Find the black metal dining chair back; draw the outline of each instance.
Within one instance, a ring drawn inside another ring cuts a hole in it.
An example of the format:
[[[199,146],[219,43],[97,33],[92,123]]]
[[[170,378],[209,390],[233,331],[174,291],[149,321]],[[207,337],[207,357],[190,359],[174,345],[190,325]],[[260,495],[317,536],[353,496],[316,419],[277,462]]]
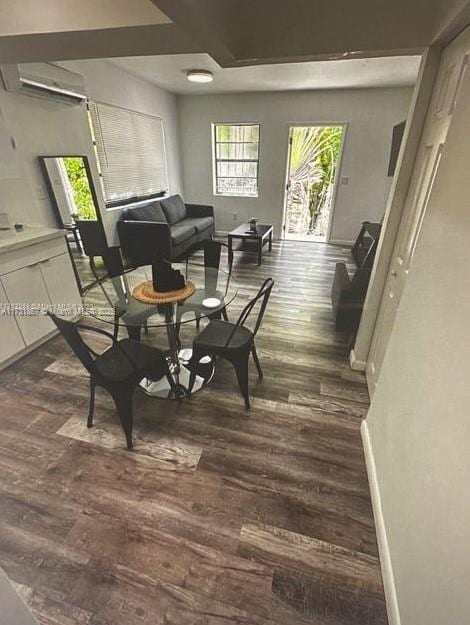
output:
[[[223,242],[210,239],[204,241],[203,246],[204,270],[204,283],[205,297],[216,297],[221,300],[227,295],[230,284],[231,274],[233,262],[233,252],[230,251],[227,244]],[[193,301],[179,303],[177,307],[176,314],[177,332],[179,332],[182,316],[189,311],[194,312],[196,320],[196,326],[199,330],[201,317],[206,316],[210,319],[217,319],[221,318],[228,320],[226,308],[223,304],[217,312],[207,314],[207,308],[200,302]],[[220,268],[222,257],[222,251],[226,247],[228,256],[227,260],[228,266],[228,272],[220,272]],[[218,292],[219,282],[219,276],[225,276],[225,287]],[[189,257],[186,257],[186,277],[188,277]]]
[[[91,428],[93,424],[95,393],[96,387],[100,386],[109,392],[115,403],[119,418],[126,437],[127,446],[130,450],[133,445],[132,437],[133,423],[133,396],[135,390],[143,378],[158,380],[165,376],[175,397],[180,398],[180,394],[170,373],[167,360],[165,354],[160,350],[130,339],[117,340],[115,336],[99,328],[62,319],[48,311],[49,316],[80,361],[90,374],[90,401],[87,427]],[[110,342],[110,346],[101,353],[96,352],[81,336],[81,331],[107,338]]]
[[[79,328],[86,331],[95,332],[94,328],[75,323],[61,318],[49,312],[47,314],[52,320],[66,341],[87,371],[92,375],[97,375],[95,363],[95,359],[97,355],[85,341],[79,332]]]
[[[248,374],[249,355],[252,354],[260,379],[263,378],[263,374],[257,353],[254,339],[260,327],[274,283],[273,278],[268,278],[264,282],[257,293],[243,309],[236,323],[232,323],[222,320],[212,320],[193,341],[193,353],[190,365],[191,370],[188,394],[191,393],[201,359],[206,356],[221,357],[231,362],[235,370],[241,392],[245,401],[246,408],[250,408]],[[258,304],[259,310],[252,330],[246,327],[245,324]]]
[[[214,240],[205,240],[203,251],[204,256],[205,280],[206,289],[210,292],[211,290],[216,291],[218,286],[217,282],[218,275],[214,270],[219,271],[222,257],[222,251],[225,247],[227,251],[227,263],[228,265],[227,280],[225,288],[225,293],[227,292],[229,285],[232,271],[233,259],[233,251],[231,251],[226,243]]]
[[[204,258],[204,266],[210,268],[219,270],[222,256],[222,251],[225,247],[228,257],[227,261],[229,270],[228,273],[231,273],[233,262],[233,252],[230,252],[228,245],[225,243],[220,241],[209,239],[204,242],[203,252]]]
[[[260,328],[271,292],[275,281],[271,278],[267,278],[264,282],[255,296],[248,303],[242,311],[236,323],[237,326],[244,326],[246,322],[253,312],[258,303],[260,306],[252,333],[254,337]]]

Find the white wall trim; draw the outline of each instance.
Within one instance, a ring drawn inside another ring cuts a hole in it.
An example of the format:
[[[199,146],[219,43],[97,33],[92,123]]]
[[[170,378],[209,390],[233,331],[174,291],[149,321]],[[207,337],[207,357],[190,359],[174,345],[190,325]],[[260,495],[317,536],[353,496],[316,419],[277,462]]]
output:
[[[349,357],[350,365],[351,369],[359,371],[365,371],[367,365],[366,361],[356,359],[354,348],[350,352]]]
[[[391,558],[382,506],[375,461],[368,427],[367,420],[363,420],[361,424],[361,433],[373,509],[378,545],[383,582],[386,602],[389,625],[401,625],[401,621]]]
[[[350,240],[330,239],[330,240],[326,242],[332,245],[345,246],[352,246],[354,242],[355,241]]]

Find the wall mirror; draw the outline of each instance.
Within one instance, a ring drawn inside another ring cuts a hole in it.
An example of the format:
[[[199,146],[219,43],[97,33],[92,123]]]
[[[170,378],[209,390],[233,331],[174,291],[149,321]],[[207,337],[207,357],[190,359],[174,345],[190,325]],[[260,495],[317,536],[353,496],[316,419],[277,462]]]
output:
[[[88,220],[97,221],[99,212],[95,189],[93,183],[87,156],[41,156],[40,160],[49,190],[54,209],[58,227],[62,228],[79,220]]]
[[[94,283],[95,278],[90,270],[88,259],[84,255],[87,251],[87,235],[102,239],[105,245],[106,240],[99,210],[99,206],[87,155],[51,155],[49,156],[40,156],[39,159],[58,227],[66,230],[68,247],[79,289],[82,294]]]

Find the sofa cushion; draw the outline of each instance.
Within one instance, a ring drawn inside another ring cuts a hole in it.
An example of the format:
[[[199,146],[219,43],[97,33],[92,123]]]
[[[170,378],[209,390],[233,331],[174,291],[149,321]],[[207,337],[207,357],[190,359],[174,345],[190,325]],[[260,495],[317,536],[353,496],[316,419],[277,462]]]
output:
[[[170,230],[172,242],[174,245],[178,245],[193,237],[196,233],[195,226],[188,224],[183,223],[170,226]]]
[[[186,218],[182,223],[194,226],[197,233],[200,233],[207,229],[213,227],[214,223],[214,217],[196,217],[194,218]]]
[[[159,202],[154,201],[140,206],[124,208],[121,215],[120,220],[141,221],[148,221],[167,222],[166,217]]]
[[[170,225],[174,224],[186,218],[186,207],[180,195],[174,195],[169,197],[168,197],[161,200],[160,203],[167,220]]]

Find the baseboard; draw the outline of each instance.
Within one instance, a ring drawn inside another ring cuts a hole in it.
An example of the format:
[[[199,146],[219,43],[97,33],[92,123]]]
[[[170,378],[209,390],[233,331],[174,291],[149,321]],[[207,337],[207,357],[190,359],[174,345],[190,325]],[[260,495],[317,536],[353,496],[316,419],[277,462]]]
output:
[[[349,240],[331,239],[327,242],[332,245],[351,247],[354,243],[354,241]]]
[[[389,625],[401,625],[401,622],[393,570],[389,548],[388,541],[379,488],[375,462],[368,428],[367,421],[363,420],[361,426],[361,433],[371,496],[379,551],[382,575],[387,608],[388,619]]]
[[[353,348],[350,352],[349,357],[350,365],[351,369],[359,371],[365,371],[367,365],[366,361],[364,361],[356,359],[354,350]]]

